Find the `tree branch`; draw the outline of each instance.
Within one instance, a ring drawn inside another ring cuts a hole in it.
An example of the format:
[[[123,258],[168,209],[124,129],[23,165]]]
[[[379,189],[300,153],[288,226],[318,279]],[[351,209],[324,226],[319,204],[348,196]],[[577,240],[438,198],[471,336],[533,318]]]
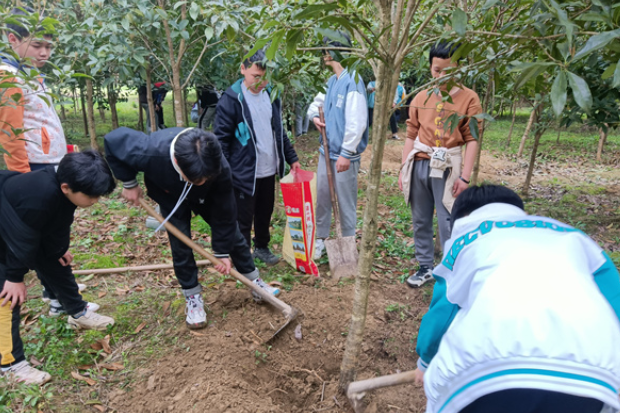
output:
[[[408,36],[413,19],[419,7],[421,0],[417,1],[413,0],[410,0],[406,11],[406,15],[404,27],[407,35],[403,34],[402,38],[400,40],[399,45],[397,50],[402,53],[408,40]]]
[[[204,54],[208,48],[216,45],[219,43],[221,43],[225,40],[223,39],[209,45],[208,41],[205,37],[205,44],[199,56],[187,77],[185,82],[184,82],[181,87],[183,90],[187,86],[191,79],[195,70],[196,70],[201,61]]]
[[[435,5],[430,11],[425,19],[422,23],[418,28],[418,29],[408,42],[408,45],[412,45],[417,39],[421,34],[422,32],[430,22],[431,20],[435,15],[437,11],[443,4],[446,0],[439,0]]]
[[[398,0],[395,13],[392,22],[392,40],[390,43],[390,54],[394,55],[398,51],[399,40],[401,29],[401,25],[403,17],[404,0]]]

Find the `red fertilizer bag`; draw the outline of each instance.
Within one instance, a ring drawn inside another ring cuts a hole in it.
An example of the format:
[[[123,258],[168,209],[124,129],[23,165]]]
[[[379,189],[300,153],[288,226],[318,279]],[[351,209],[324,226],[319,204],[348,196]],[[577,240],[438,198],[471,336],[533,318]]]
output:
[[[286,261],[301,272],[318,276],[319,274],[317,265],[313,262],[315,234],[316,230],[315,219],[316,187],[316,173],[299,169],[296,173],[292,172],[282,178],[280,182],[287,220],[283,243],[283,256]]]

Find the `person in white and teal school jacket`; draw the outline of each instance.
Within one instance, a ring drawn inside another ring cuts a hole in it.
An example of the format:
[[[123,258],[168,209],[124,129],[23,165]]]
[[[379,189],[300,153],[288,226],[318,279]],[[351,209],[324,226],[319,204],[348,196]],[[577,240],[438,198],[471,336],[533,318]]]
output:
[[[457,198],[452,213],[453,234],[445,246],[442,264],[432,271],[436,281],[430,308],[421,323],[417,344],[418,361],[417,382],[423,382],[427,400],[427,413],[588,413],[617,412],[620,408],[618,393],[620,385],[620,275],[607,254],[583,232],[550,218],[527,215],[517,194],[505,187],[489,185],[469,188]]]

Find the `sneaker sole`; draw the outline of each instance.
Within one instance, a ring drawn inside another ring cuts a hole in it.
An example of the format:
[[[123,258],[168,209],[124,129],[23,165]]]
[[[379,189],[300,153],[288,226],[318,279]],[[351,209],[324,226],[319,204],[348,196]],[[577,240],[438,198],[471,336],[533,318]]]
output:
[[[58,317],[62,315],[66,315],[67,314],[64,310],[60,312],[54,312],[50,310],[48,313],[48,316],[51,317]]]
[[[193,323],[193,324],[186,321],[186,326],[191,330],[201,329],[207,326],[207,321],[198,323]]]
[[[406,281],[406,284],[411,288],[418,288],[431,281],[431,279],[426,280],[418,284],[413,284]]]

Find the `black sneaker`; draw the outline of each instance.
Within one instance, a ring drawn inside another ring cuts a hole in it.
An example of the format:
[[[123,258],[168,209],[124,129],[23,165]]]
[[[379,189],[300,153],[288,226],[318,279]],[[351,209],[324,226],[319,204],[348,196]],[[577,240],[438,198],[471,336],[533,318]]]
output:
[[[255,248],[253,256],[266,264],[271,266],[276,264],[279,262],[280,258],[272,253],[269,248]]]
[[[432,272],[433,268],[425,265],[420,265],[419,270],[413,275],[409,277],[406,281],[407,285],[412,288],[416,288],[420,287],[427,282],[433,279]]]

